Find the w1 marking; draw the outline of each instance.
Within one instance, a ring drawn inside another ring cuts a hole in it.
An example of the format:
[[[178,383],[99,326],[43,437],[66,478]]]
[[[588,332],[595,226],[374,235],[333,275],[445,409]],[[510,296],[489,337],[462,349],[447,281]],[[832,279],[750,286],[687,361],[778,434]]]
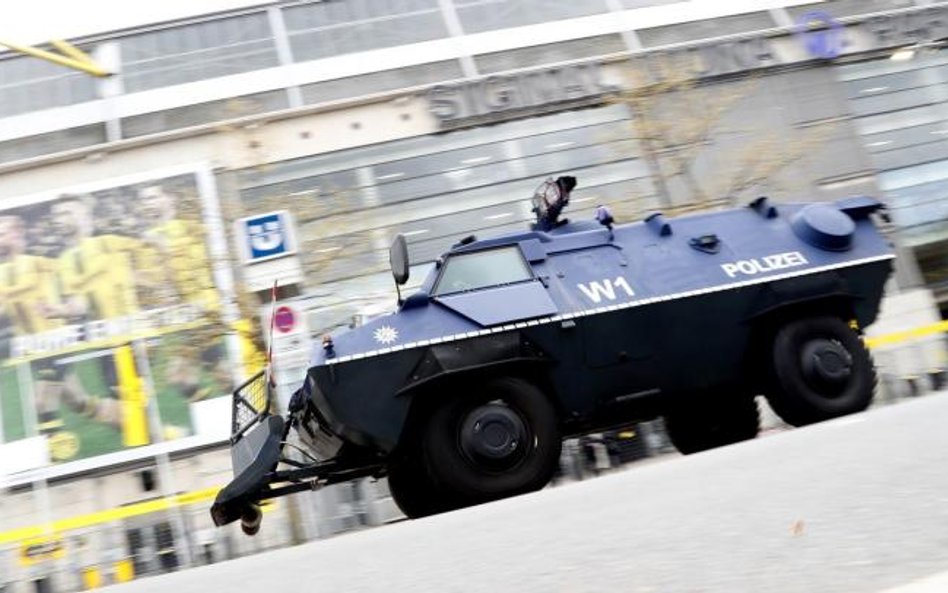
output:
[[[601,303],[604,296],[607,301],[615,301],[617,298],[617,287],[625,291],[627,296],[631,298],[635,294],[632,288],[624,277],[620,276],[614,280],[606,279],[599,281],[593,281],[586,284],[580,283],[576,286],[595,304]]]

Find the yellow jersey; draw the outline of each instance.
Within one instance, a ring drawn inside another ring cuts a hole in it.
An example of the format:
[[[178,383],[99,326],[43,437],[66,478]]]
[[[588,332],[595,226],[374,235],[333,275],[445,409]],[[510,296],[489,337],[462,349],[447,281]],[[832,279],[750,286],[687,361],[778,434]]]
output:
[[[145,308],[164,305],[165,293],[168,282],[166,265],[162,260],[162,256],[155,247],[147,242],[134,238],[117,235],[106,235],[110,248],[125,253],[132,270],[132,274],[138,306]]]
[[[0,264],[0,301],[7,316],[11,321],[17,335],[33,334],[57,328],[62,325],[62,319],[48,318],[41,313],[41,305],[58,303],[57,270],[56,260],[49,258],[31,255],[18,255],[11,260]]]
[[[204,241],[204,228],[199,224],[189,220],[173,219],[148,230],[145,235],[158,249],[161,253],[176,291],[181,300],[188,303],[202,303],[211,308],[216,308],[218,301],[217,291],[212,278],[209,259]]]
[[[64,295],[83,297],[88,307],[86,316],[90,319],[106,319],[130,315],[139,310],[136,294],[136,283],[129,250],[134,239],[113,235],[101,235],[83,239],[78,246],[67,249],[59,257],[59,276]]]

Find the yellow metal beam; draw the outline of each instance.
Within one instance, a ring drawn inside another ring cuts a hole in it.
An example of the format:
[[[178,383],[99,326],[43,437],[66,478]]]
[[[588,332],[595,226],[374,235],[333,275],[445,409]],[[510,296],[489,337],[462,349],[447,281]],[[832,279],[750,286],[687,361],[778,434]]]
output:
[[[38,539],[46,541],[68,531],[86,528],[125,519],[168,510],[172,508],[205,503],[214,499],[222,488],[212,487],[156,499],[57,520],[47,524],[33,525],[0,532],[0,545],[15,543],[22,543],[26,540]],[[277,501],[270,499],[261,502],[261,511],[266,514],[277,508]]]
[[[95,62],[91,56],[64,40],[55,40],[50,42],[60,53],[0,40],[0,44],[20,53],[48,61],[52,63],[84,72],[97,77],[106,77],[112,74]]]
[[[68,57],[81,62],[92,62],[92,57],[85,53],[85,52],[64,40],[55,39],[50,41],[50,44],[62,54]]]
[[[876,348],[899,343],[948,332],[948,320],[945,320],[931,324],[906,330],[864,339],[869,348]]]
[[[6,544],[24,539],[40,537],[50,532],[57,533],[96,525],[166,510],[173,507],[201,503],[215,498],[220,488],[214,487],[147,501],[53,521],[50,525],[36,525],[0,532],[0,544]]]

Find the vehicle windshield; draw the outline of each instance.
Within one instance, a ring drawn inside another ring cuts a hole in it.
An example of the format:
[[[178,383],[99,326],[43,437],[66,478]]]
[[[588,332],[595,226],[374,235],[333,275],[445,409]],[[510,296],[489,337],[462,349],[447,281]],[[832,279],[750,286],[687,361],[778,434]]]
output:
[[[444,266],[440,277],[435,287],[434,294],[439,295],[513,283],[532,279],[532,273],[519,248],[515,246],[449,256]]]

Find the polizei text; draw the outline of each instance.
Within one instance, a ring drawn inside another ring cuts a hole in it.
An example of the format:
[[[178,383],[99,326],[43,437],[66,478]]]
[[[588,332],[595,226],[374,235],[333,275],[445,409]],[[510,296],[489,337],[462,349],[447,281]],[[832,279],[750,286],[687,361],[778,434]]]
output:
[[[749,276],[795,267],[803,266],[809,263],[802,253],[794,251],[745,260],[740,260],[736,262],[721,264],[721,268],[731,279],[740,275]]]

